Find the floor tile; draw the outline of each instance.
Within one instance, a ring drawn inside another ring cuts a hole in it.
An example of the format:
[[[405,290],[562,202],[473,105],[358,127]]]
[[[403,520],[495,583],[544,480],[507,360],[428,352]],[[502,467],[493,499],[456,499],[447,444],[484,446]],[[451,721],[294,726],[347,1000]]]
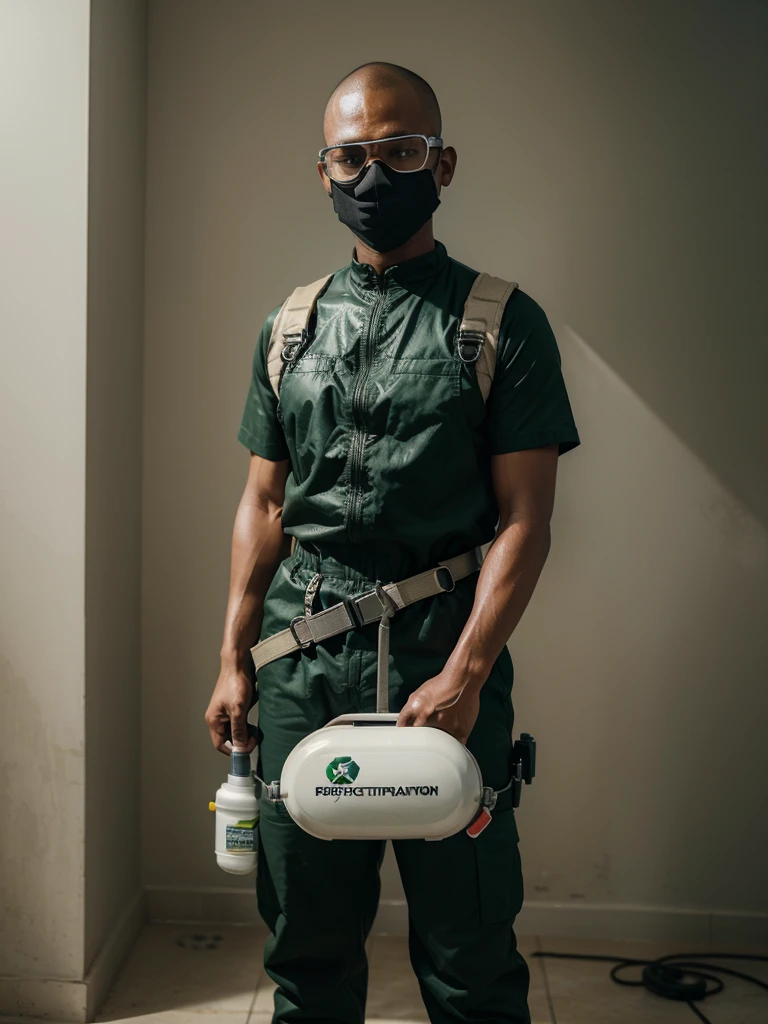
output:
[[[530,980],[528,1003],[532,1024],[551,1024],[552,1020],[549,994],[547,989],[544,963],[543,959],[532,957],[533,953],[540,948],[540,940],[534,936],[518,936],[517,941],[518,948],[525,958],[529,968]]]
[[[547,996],[545,990],[530,989],[528,1000],[528,1005],[531,1018],[531,1024],[552,1024],[553,1020],[550,1009],[549,1001]]]
[[[748,982],[725,975],[720,975],[725,984],[724,992],[714,997],[707,1005],[705,1013],[717,1024],[721,1021],[726,1021],[730,1024],[764,1024],[768,1019],[768,991]],[[710,956],[707,962],[752,975],[768,984],[768,962],[722,959]],[[754,951],[759,955],[768,955],[763,947]]]
[[[271,1018],[274,1004],[273,999],[274,992],[276,987],[272,981],[262,969],[257,985],[254,1000],[251,1009],[251,1014],[247,1024],[261,1024],[261,1018],[266,1016]]]
[[[423,1004],[419,987],[411,966],[408,954],[407,941],[404,937],[376,936],[373,941],[370,959],[370,976],[367,1020],[371,1022],[380,1020],[404,1022],[427,1022],[428,1018]],[[551,1020],[543,970],[540,961],[531,961],[530,954],[536,947],[536,937],[518,936],[518,947],[531,968],[531,982],[529,1002],[533,1024],[550,1024]]]
[[[370,971],[366,1018],[399,1021],[427,1022],[428,1018],[421,996],[419,986],[409,960],[406,937],[377,935],[373,937],[369,954]]]
[[[107,1023],[139,1018],[143,1021],[151,1014],[184,1013],[199,1024],[208,1024],[204,1017],[224,1012],[228,1024],[246,1020],[260,974],[264,931],[255,927],[149,925],[143,931],[127,963],[118,978],[96,1021]]]
[[[368,941],[369,974],[368,1002],[366,1021],[390,1019],[402,1024],[407,1021],[422,1022],[427,1020],[416,980],[407,957],[406,939],[377,936]],[[275,985],[262,969],[248,1024],[261,1024],[261,1018],[272,1013]],[[380,942],[379,957],[375,960],[373,947]]]
[[[557,1024],[685,1024],[696,1019],[689,1009],[676,1002],[663,999],[644,989],[623,987],[612,982],[609,976],[612,963],[541,958],[544,968]],[[715,1024],[764,1024],[768,1017],[768,993],[749,983],[725,977],[726,991],[704,1004],[699,1004]],[[543,949],[557,952],[614,956],[650,960],[660,956],[682,951],[679,945],[659,942],[588,940],[546,938],[541,940]],[[737,964],[723,960],[722,964],[761,977],[768,977],[767,965]],[[627,977],[637,976],[636,972],[628,968]]]

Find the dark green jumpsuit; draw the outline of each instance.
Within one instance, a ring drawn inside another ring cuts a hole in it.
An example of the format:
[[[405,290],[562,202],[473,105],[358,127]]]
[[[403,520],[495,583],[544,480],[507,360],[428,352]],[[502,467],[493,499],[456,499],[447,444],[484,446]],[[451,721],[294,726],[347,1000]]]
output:
[[[502,319],[496,374],[485,406],[471,365],[457,358],[455,336],[466,298],[477,272],[450,258],[439,241],[432,251],[379,273],[355,260],[334,274],[321,298],[302,354],[283,374],[278,403],[267,378],[266,351],[277,307],[267,318],[256,345],[251,385],[238,438],[253,452],[269,460],[291,460],[281,525],[297,539],[294,552],[280,565],[266,596],[261,639],[282,629],[303,612],[306,587],[317,572],[323,575],[313,611],[372,588],[374,581],[396,581],[491,540],[499,517],[490,474],[490,455],[558,443],[561,455],[579,444],[553,334],[541,308],[521,290],[514,293]],[[477,840],[461,833],[440,842],[402,840],[392,843],[409,908],[409,950],[431,1022],[527,1022],[528,968],[516,948],[513,921],[524,899],[516,823],[508,800]],[[322,841],[302,832],[282,806],[262,800],[258,837],[257,895],[260,912],[271,932],[265,947],[265,970],[277,985],[274,1021],[357,1024],[364,1021],[367,979],[364,943],[376,914],[383,841]],[[370,624],[268,664],[259,671],[260,776],[278,780],[285,757],[300,739],[339,714],[375,710],[377,626]],[[391,624],[390,710],[400,710],[413,690],[444,667],[471,610],[477,573],[457,583],[453,592],[432,597],[398,612]],[[501,789],[510,777],[513,666],[505,648],[481,691],[480,714],[468,742],[487,784]]]

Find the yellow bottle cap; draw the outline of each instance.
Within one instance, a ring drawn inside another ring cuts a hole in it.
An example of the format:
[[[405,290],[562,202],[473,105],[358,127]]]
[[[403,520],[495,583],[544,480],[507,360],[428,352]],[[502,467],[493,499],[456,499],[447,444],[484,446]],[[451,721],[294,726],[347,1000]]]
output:
[[[213,811],[212,812],[216,810],[216,803],[212,801],[210,801],[208,807],[209,811]]]

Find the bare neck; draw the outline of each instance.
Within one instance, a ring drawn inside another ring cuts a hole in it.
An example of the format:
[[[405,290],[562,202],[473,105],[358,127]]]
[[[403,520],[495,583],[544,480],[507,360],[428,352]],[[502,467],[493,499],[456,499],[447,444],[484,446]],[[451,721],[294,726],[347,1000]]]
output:
[[[400,247],[385,253],[380,253],[370,248],[363,242],[355,237],[355,253],[358,262],[371,265],[379,275],[388,267],[403,263],[431,251],[435,248],[432,219],[430,218],[419,231]]]

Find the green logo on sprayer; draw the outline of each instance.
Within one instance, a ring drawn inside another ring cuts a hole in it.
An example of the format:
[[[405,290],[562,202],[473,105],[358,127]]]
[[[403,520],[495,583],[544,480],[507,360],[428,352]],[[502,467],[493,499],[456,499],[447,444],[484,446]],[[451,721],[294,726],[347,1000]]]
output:
[[[347,756],[335,757],[326,768],[326,774],[328,779],[333,783],[339,785],[349,785],[353,784],[359,773],[359,766],[351,757]]]

